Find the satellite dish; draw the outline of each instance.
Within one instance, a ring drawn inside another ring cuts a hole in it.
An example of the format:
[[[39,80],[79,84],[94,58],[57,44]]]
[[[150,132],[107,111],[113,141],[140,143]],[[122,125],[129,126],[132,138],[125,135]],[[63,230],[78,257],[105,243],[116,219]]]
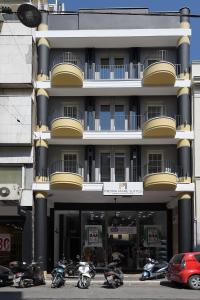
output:
[[[41,22],[41,13],[34,5],[27,3],[26,3],[19,6],[17,11],[17,15],[22,24],[26,26],[31,28],[38,27]]]

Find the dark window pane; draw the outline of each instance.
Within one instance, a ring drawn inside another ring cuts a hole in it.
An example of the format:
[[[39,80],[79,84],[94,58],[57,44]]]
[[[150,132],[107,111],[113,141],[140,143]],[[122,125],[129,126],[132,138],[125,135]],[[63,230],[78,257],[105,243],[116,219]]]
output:
[[[197,261],[200,263],[200,254],[195,254],[197,255],[194,255]]]
[[[107,182],[111,181],[110,170],[110,153],[101,153],[101,182]]]
[[[123,154],[119,155],[116,155],[115,158],[115,181],[118,182],[125,181],[125,158]]]

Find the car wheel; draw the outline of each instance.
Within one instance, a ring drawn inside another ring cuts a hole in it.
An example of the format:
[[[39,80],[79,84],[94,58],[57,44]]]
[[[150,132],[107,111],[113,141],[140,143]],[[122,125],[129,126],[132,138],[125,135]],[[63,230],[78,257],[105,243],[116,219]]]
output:
[[[200,288],[200,275],[194,275],[190,277],[188,281],[188,284],[191,289],[199,290]]]

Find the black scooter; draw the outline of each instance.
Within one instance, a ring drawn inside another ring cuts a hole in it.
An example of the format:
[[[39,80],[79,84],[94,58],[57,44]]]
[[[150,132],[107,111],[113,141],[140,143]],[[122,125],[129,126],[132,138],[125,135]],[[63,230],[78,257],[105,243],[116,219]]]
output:
[[[65,285],[65,276],[66,266],[64,261],[62,260],[60,260],[57,264],[56,266],[51,273],[52,277],[51,289],[52,288],[57,288],[61,287]]]
[[[45,280],[44,275],[39,263],[33,262],[29,265],[25,262],[19,262],[15,261],[17,262],[11,262],[9,265],[10,268],[13,272],[15,274],[14,279],[14,285],[17,287],[21,288],[25,288],[38,285],[43,285],[45,284]]]
[[[122,285],[123,285],[124,275],[120,267],[120,260],[115,260],[115,261],[109,264],[108,263],[107,269],[104,270],[104,276],[106,280],[104,283],[104,285],[110,288],[116,288]]]

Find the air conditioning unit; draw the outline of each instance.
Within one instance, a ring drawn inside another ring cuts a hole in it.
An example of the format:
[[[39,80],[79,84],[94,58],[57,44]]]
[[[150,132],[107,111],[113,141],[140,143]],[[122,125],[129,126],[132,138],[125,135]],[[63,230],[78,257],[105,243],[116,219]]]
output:
[[[20,200],[21,198],[21,189],[19,185],[17,184],[0,184],[0,200]]]

